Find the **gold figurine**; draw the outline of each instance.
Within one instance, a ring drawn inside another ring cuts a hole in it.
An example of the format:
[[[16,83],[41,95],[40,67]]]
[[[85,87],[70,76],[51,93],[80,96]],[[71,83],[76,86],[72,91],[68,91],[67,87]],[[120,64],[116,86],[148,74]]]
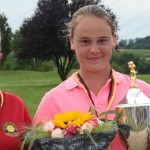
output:
[[[130,78],[132,82],[131,84],[131,88],[137,88],[137,85],[135,83],[137,71],[135,71],[136,66],[133,61],[129,61],[131,62],[128,62],[128,67],[130,70]]]

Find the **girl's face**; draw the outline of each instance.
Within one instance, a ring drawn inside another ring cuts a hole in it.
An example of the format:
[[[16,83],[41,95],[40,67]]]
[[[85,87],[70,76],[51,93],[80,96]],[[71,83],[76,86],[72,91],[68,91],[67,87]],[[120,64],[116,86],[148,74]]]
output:
[[[70,37],[70,42],[72,51],[73,50],[75,50],[77,58],[80,64],[80,70],[86,71],[85,70],[96,72],[110,68],[110,61],[112,54],[112,50],[115,46],[116,35],[112,35],[112,33],[111,28],[105,20],[92,16],[88,17],[85,17],[81,18],[81,19],[75,28],[73,33],[73,37]]]

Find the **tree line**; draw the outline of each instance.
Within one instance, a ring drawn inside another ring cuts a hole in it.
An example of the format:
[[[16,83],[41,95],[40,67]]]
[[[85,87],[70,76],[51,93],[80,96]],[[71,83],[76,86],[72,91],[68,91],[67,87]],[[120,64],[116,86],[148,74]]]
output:
[[[2,68],[7,69],[20,70],[29,69],[37,71],[42,70],[47,70],[53,67],[57,68],[57,71],[61,79],[62,80],[66,80],[67,76],[73,67],[76,68],[78,66],[74,52],[70,50],[70,47],[67,36],[68,32],[66,28],[66,24],[70,20],[73,13],[78,9],[83,6],[93,4],[99,5],[105,8],[115,22],[118,30],[118,22],[115,15],[111,9],[107,8],[101,4],[101,0],[74,0],[70,1],[66,0],[39,0],[37,4],[37,9],[36,7],[34,14],[30,18],[26,18],[23,22],[20,28],[13,33],[12,32],[7,21],[7,18],[4,13],[0,15],[0,31],[2,35],[2,47],[3,57]]]
[[[101,0],[74,0],[70,1],[66,0],[38,0],[37,7],[34,13],[30,18],[26,18],[23,22],[20,28],[15,33],[11,33],[11,28],[10,30],[8,23],[7,25],[7,20],[4,14],[0,15],[0,19],[4,21],[0,26],[2,34],[2,44],[4,56],[3,62],[5,62],[6,58],[10,58],[14,57],[17,59],[14,59],[17,63],[16,69],[28,69],[29,67],[33,70],[39,70],[42,64],[49,61],[52,61],[56,67],[59,75],[62,80],[65,80],[73,65],[76,59],[74,52],[70,50],[70,46],[67,38],[66,37],[67,32],[65,24],[69,21],[73,13],[81,7],[87,5],[93,5],[91,4],[100,5],[106,9],[116,23],[117,27],[117,22],[115,14],[108,8],[101,4]],[[5,68],[9,68],[11,64],[8,62],[4,64]],[[9,34],[6,32],[9,27]],[[5,38],[8,36],[8,39]]]
[[[125,39],[127,40],[121,40],[119,43],[119,47],[125,49],[149,49],[150,51],[150,36],[145,36],[147,37],[142,38],[128,39],[130,40]]]

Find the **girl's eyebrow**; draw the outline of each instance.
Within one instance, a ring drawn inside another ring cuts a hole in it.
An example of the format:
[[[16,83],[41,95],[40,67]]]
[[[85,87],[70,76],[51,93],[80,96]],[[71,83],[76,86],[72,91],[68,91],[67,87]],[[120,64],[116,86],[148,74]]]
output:
[[[102,39],[109,39],[109,37],[105,36],[103,36],[98,38]]]
[[[109,39],[109,37],[105,36],[101,36],[103,37],[98,37],[98,39]],[[78,39],[90,39],[90,37],[81,37]]]
[[[91,39],[88,37],[81,37],[78,39]]]

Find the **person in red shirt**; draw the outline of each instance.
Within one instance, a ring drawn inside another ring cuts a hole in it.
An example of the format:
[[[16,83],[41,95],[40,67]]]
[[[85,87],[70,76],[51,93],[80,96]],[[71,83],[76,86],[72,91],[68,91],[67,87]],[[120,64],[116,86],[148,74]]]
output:
[[[1,91],[0,92],[0,149],[3,150],[20,150],[21,141],[20,136],[21,131],[22,131],[24,126],[32,124],[31,123],[31,118],[25,105],[21,98],[16,95],[12,93]],[[1,36],[0,38],[0,62],[2,58],[1,45]]]

